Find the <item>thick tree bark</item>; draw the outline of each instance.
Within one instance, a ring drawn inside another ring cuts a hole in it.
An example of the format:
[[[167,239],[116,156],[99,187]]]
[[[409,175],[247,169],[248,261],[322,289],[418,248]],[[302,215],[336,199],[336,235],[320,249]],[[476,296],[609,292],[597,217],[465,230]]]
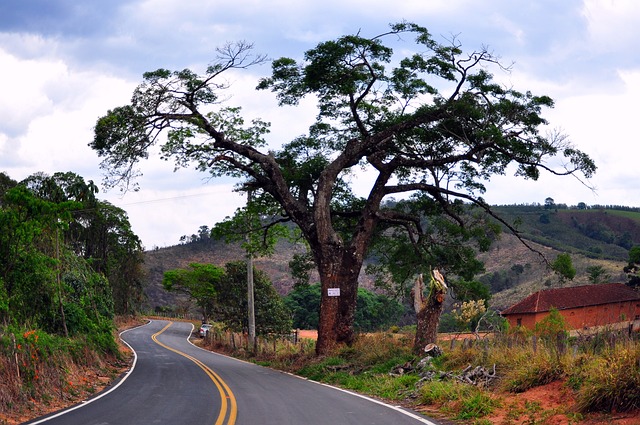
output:
[[[417,324],[413,350],[417,354],[421,353],[426,345],[436,343],[439,320],[444,308],[444,301],[447,289],[444,278],[438,270],[433,270],[429,285],[429,294],[425,297],[424,293],[425,291],[423,278],[421,274],[416,281],[413,291],[414,301],[414,306],[417,317]]]
[[[358,278],[362,264],[363,263],[339,250],[335,250],[331,253],[326,253],[319,262],[319,269],[321,285],[321,296],[320,317],[318,331],[318,339],[316,345],[316,354],[321,355],[328,354],[335,346],[343,343],[350,344],[354,341],[354,332],[353,327],[357,300]]]

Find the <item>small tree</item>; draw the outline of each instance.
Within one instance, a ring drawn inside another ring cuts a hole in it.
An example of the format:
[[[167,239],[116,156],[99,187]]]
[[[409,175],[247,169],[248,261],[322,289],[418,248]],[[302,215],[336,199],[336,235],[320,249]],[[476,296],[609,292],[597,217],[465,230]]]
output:
[[[166,290],[180,292],[189,295],[201,309],[203,320],[207,322],[213,311],[216,302],[219,285],[225,274],[224,269],[211,264],[205,264],[191,263],[188,269],[177,269],[165,271],[162,283]]]
[[[247,263],[243,261],[234,261],[225,264],[225,274],[219,283],[214,311],[215,317],[235,331],[247,331],[248,327],[247,272]],[[289,333],[292,326],[290,312],[286,307],[282,298],[275,289],[266,273],[253,267],[256,335],[278,334]]]
[[[640,287],[640,246],[633,246],[629,251],[629,256],[628,265],[624,267],[623,271],[627,274],[628,281],[627,284],[634,287]]]
[[[549,309],[549,314],[541,320],[535,324],[534,334],[548,341],[554,341],[558,335],[566,332],[567,328],[564,317],[560,313],[557,308],[553,307]]]
[[[604,279],[608,279],[610,276],[606,271],[604,267],[600,265],[593,265],[586,268],[587,275],[588,273],[588,278],[591,283],[596,284],[600,283]]]
[[[553,198],[549,197],[548,196],[545,200],[545,209],[551,209],[555,208],[555,202]]]
[[[576,270],[572,263],[572,259],[568,253],[561,253],[555,259],[551,266],[558,276],[559,276],[560,282],[564,283],[567,279],[572,280],[576,275]]]

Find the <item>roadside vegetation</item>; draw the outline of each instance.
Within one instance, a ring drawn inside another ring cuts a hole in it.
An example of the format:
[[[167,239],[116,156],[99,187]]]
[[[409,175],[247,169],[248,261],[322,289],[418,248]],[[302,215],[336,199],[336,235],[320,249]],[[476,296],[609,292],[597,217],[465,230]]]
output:
[[[0,424],[21,423],[27,420],[81,401],[90,397],[101,390],[120,375],[128,366],[128,352],[125,347],[117,347],[114,337],[109,333],[110,337],[102,336],[107,342],[97,340],[86,335],[78,335],[67,337],[48,333],[38,329],[13,326],[0,328]]]
[[[239,343],[233,347],[214,337],[202,342],[208,348],[273,368],[406,406],[433,416],[452,419],[463,423],[486,424],[517,424],[586,423],[590,421],[629,424],[640,419],[640,369],[640,341],[637,335],[602,334],[586,338],[561,338],[559,344],[557,334],[552,337],[548,327],[542,327],[534,334],[518,328],[478,338],[452,340],[444,333],[438,341],[443,353],[437,357],[415,356],[412,352],[413,330],[392,328],[389,332],[361,333],[352,346],[336,348],[326,356],[315,356],[313,340],[301,340],[297,345],[281,340],[258,346],[257,352]],[[478,369],[491,376],[495,367],[495,378],[482,379],[470,384],[464,377],[466,371]],[[533,391],[539,391],[535,397],[528,396]]]
[[[137,310],[141,296],[141,276],[142,248],[139,239],[132,233],[125,212],[95,198],[98,188],[74,173],[57,173],[52,176],[37,173],[18,183],[0,172],[0,424],[8,414],[16,420],[32,417],[65,402],[86,398],[119,374],[124,357],[116,342],[114,318],[116,314],[124,314]]]

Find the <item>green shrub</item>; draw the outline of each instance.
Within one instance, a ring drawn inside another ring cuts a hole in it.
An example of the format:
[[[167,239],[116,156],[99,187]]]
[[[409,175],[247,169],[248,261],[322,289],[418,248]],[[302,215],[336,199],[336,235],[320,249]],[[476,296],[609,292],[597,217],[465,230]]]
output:
[[[455,419],[465,420],[481,418],[490,414],[494,411],[495,408],[500,406],[499,401],[493,398],[488,394],[482,391],[477,391],[467,398],[461,399],[459,409]]]
[[[451,414],[457,419],[463,420],[478,419],[492,413],[494,409],[500,405],[500,401],[492,397],[486,392],[476,387],[459,383],[455,381],[433,381],[421,387],[418,397],[419,404],[434,405],[441,405],[442,410]]]
[[[509,367],[505,367],[502,383],[504,389],[513,393],[523,392],[531,388],[547,384],[557,380],[564,376],[564,368],[558,358],[545,350],[540,349],[535,355],[520,358]]]
[[[578,377],[572,377],[579,387],[577,393],[577,406],[580,411],[602,411],[606,412],[617,411],[627,411],[640,408],[640,345],[618,344],[602,357],[591,358],[582,368],[575,372]]]

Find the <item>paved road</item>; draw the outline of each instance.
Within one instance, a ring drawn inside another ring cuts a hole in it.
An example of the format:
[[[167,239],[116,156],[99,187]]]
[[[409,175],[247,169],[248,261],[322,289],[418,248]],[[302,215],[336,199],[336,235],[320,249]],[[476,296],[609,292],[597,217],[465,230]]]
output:
[[[80,406],[28,423],[33,425],[43,423],[47,425],[104,425],[111,424],[126,425],[163,424],[216,425],[283,424],[308,425],[386,424],[401,425],[438,424],[434,420],[394,407],[385,405],[347,392],[203,350],[190,344],[188,340],[192,327],[188,323],[153,321],[146,325],[126,332],[121,336],[136,352],[135,364],[126,378],[110,391]]]

